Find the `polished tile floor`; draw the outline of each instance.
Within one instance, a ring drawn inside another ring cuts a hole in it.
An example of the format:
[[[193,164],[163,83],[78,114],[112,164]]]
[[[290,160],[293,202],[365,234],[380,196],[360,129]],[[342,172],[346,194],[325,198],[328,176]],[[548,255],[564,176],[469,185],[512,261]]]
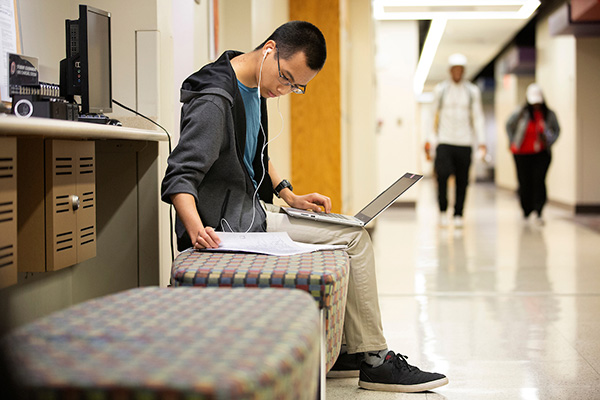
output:
[[[392,207],[379,217],[372,235],[376,253],[379,293],[384,329],[390,348],[408,356],[411,364],[447,375],[451,383],[430,393],[404,394],[367,391],[357,387],[357,379],[327,380],[327,399],[410,399],[489,400],[600,399],[600,248],[600,216],[576,217],[562,208],[546,206],[544,226],[524,223],[516,196],[512,192],[497,189],[490,183],[472,184],[469,188],[463,228],[439,228],[434,181],[426,178],[414,188],[419,191],[417,209]]]

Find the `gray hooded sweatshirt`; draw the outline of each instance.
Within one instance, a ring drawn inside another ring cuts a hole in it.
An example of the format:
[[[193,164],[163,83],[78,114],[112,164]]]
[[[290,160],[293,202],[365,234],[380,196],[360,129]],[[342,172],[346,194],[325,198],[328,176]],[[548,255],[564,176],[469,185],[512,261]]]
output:
[[[181,94],[182,109],[179,142],[168,158],[168,166],[162,184],[161,197],[164,202],[171,204],[171,196],[178,193],[188,193],[194,197],[199,215],[205,227],[212,227],[219,231],[244,232],[248,230],[255,232],[266,230],[266,215],[257,198],[272,203],[272,184],[267,172],[258,193],[255,197],[255,187],[243,162],[246,133],[245,109],[230,60],[243,53],[230,51],[224,53],[216,62],[207,65],[186,79],[182,85]],[[269,163],[266,148],[261,161],[261,151],[267,136],[267,122],[266,99],[261,99],[262,124],[266,135],[259,134],[257,149],[253,165],[256,176],[262,176],[263,170]],[[193,246],[181,220],[177,218],[175,230],[178,238],[178,247],[180,251]]]

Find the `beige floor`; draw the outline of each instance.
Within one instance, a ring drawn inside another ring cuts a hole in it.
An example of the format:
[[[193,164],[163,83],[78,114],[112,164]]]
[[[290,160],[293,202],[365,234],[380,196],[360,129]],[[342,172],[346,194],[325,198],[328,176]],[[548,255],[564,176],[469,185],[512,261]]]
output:
[[[430,179],[418,183],[419,201],[416,209],[391,208],[379,217],[373,235],[378,265],[378,282],[384,329],[390,348],[408,356],[410,363],[426,370],[441,372],[449,376],[450,384],[433,392],[414,394],[402,394],[366,391],[358,388],[356,379],[327,380],[327,399],[443,399],[462,400],[513,399],[532,400],[563,399],[600,399],[600,236],[600,216],[577,218],[564,209],[546,206],[544,227],[523,223],[517,199],[513,193],[495,189],[493,185],[479,183],[469,187],[464,228],[438,228],[434,186]]]

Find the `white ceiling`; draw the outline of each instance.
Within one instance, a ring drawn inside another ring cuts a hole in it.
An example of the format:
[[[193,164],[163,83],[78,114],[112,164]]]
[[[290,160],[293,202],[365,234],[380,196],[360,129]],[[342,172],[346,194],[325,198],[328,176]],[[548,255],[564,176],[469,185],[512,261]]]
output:
[[[516,36],[535,14],[535,10],[541,5],[540,0],[372,0],[375,18],[382,20],[432,20],[431,28],[423,49],[415,77],[415,93],[430,92],[436,84],[448,77],[448,57],[454,53],[462,53],[467,57],[466,78],[471,80],[498,55],[501,50]],[[435,44],[439,40],[437,51]],[[441,27],[443,31],[440,37]]]
[[[481,71],[514,37],[530,20],[501,19],[497,20],[448,20],[441,40],[436,53],[428,76],[425,82],[424,92],[431,91],[434,85],[448,77],[448,66],[447,61],[449,56],[454,53],[462,53],[467,57],[466,78],[471,79]]]

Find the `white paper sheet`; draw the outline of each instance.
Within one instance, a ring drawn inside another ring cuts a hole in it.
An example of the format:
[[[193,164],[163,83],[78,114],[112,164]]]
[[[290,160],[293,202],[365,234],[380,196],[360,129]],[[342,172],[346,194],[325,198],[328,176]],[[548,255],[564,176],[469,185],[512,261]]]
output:
[[[258,233],[242,233],[216,232],[221,239],[221,246],[217,249],[205,249],[208,251],[220,251],[243,252],[285,256],[324,250],[346,249],[345,245],[319,245],[296,242],[292,240],[286,232]]]

